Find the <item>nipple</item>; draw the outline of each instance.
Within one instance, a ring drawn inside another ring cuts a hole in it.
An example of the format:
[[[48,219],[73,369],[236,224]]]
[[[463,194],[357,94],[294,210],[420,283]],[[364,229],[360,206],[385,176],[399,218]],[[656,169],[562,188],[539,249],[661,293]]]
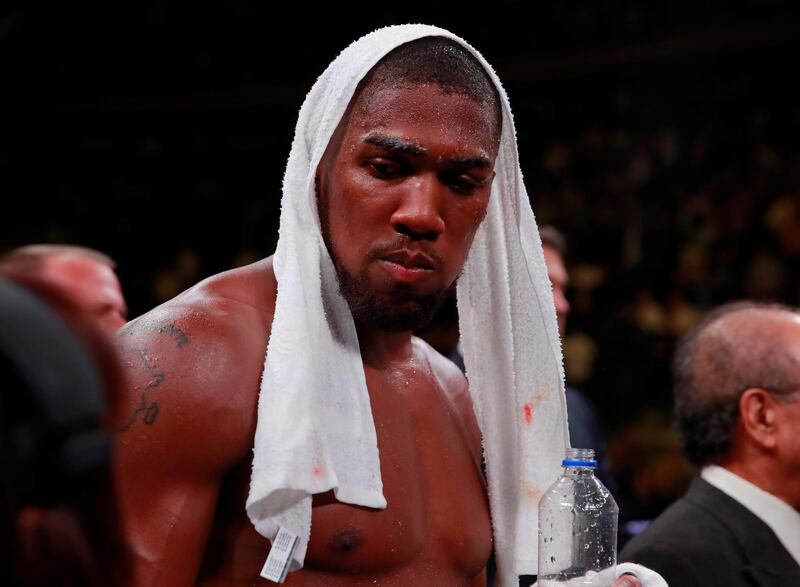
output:
[[[358,530],[343,530],[332,537],[329,541],[329,549],[333,552],[339,554],[348,554],[358,548],[363,543],[363,536]]]

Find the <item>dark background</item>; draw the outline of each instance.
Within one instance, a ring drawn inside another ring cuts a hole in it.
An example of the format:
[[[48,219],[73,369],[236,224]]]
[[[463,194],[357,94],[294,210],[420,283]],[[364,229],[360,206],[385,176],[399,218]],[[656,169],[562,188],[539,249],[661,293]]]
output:
[[[235,0],[213,5],[155,0],[55,6],[47,11],[13,0],[0,9],[0,105],[4,116],[0,139],[0,252],[32,242],[67,242],[95,247],[114,256],[133,318],[212,273],[271,254],[276,241],[282,175],[298,110],[313,81],[342,48],[369,30],[388,24],[422,22],[443,26],[464,37],[483,53],[504,82],[515,113],[523,169],[538,221],[557,225],[568,237],[573,309],[565,345],[569,380],[587,391],[599,408],[625,499],[638,517],[651,517],[680,492],[689,473],[669,424],[669,360],[675,340],[710,306],[742,296],[798,304],[800,244],[800,102],[796,88],[800,42],[800,10],[793,1],[685,2],[653,3],[609,0],[390,3],[284,4],[278,10],[273,3]]]

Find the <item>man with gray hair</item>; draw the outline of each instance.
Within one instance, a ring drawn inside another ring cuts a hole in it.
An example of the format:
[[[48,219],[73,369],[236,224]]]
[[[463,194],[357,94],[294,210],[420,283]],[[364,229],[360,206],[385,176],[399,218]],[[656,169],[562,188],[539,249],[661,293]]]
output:
[[[774,587],[800,584],[800,417],[800,314],[795,309],[776,305],[738,303],[725,305],[712,312],[681,341],[674,360],[675,390],[675,412],[688,458],[702,469],[685,496],[665,511],[646,531],[631,541],[621,554],[621,559],[645,564],[661,573],[671,586],[707,585],[725,587],[749,586]]]

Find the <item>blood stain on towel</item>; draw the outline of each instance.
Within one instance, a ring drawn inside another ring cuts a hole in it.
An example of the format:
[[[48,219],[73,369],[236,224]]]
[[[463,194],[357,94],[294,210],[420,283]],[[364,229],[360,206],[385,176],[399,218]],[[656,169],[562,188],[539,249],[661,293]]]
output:
[[[533,404],[529,402],[523,405],[523,417],[526,423],[529,424],[532,422],[533,412]]]
[[[541,403],[545,396],[541,393],[536,393],[531,401],[524,404],[522,409],[524,422],[525,421],[529,426],[532,422],[534,412],[539,403]]]
[[[313,476],[317,477],[321,475],[323,471],[323,467],[320,465],[316,465],[312,468],[312,472]]]
[[[542,491],[538,489],[534,488],[528,488],[526,491],[526,495],[529,500],[534,503],[538,503],[542,495]]]
[[[542,493],[541,489],[537,488],[536,485],[530,482],[521,479],[517,481],[517,487],[518,495],[522,498],[529,500],[534,503],[538,503]]]

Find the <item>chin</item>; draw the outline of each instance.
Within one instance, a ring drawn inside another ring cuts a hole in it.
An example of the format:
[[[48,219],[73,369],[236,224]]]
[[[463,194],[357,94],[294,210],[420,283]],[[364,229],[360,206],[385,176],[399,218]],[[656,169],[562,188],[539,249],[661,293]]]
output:
[[[417,285],[392,282],[364,270],[357,274],[353,274],[344,269],[341,263],[334,259],[334,265],[337,271],[340,292],[347,302],[356,323],[374,326],[381,330],[388,332],[414,331],[426,325],[432,320],[447,297],[448,288],[427,287],[421,288]]]
[[[422,296],[414,294],[407,288],[395,289],[391,293],[378,292],[368,287],[364,280],[352,279],[340,275],[340,291],[350,307],[354,319],[357,323],[371,325],[388,332],[414,331],[426,325],[432,320],[447,297],[447,290],[443,289]]]
[[[431,305],[433,304],[421,304],[410,302],[399,306],[391,307],[384,306],[383,310],[364,317],[374,324],[380,329],[387,332],[394,332],[415,331],[429,324],[438,310],[441,304]]]

